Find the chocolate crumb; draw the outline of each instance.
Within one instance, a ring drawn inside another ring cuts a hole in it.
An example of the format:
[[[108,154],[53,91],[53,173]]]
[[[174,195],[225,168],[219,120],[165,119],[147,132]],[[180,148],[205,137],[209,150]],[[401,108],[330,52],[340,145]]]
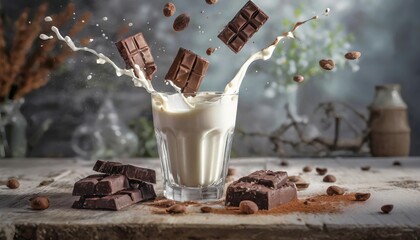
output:
[[[48,208],[49,208],[49,201],[48,197],[44,196],[35,196],[30,199],[31,207],[34,210],[44,210]]]
[[[336,182],[336,177],[332,175],[327,175],[323,178],[323,182],[326,182],[331,183]]]
[[[202,213],[211,213],[213,209],[212,208],[208,206],[203,206],[205,207],[201,207],[200,209]]]
[[[178,204],[176,204],[166,209],[166,212],[172,214],[178,214],[185,213],[186,211],[186,207],[182,205]]]
[[[241,201],[239,205],[239,209],[241,213],[246,214],[253,214],[257,212],[258,212],[258,208],[257,204],[252,201],[246,200],[245,201]]]
[[[297,75],[293,77],[293,80],[297,83],[302,83],[304,81],[304,77],[301,75]]]
[[[346,53],[344,57],[349,60],[355,60],[360,58],[361,56],[361,52],[356,51],[352,51],[347,53]]]
[[[190,20],[190,18],[188,14],[184,13],[182,13],[175,19],[173,25],[173,29],[178,32],[183,30],[188,27]]]
[[[208,49],[207,47],[206,53],[209,57],[211,55],[215,52],[216,48],[213,48],[209,47]]]
[[[289,162],[285,160],[284,160],[282,161],[281,161],[280,165],[283,166],[289,166]]]
[[[370,193],[355,193],[355,200],[358,201],[365,201],[369,199],[371,195]]]
[[[328,71],[332,70],[335,66],[335,64],[333,60],[331,59],[323,59],[319,61],[319,65],[325,70],[329,70]]]
[[[299,190],[303,190],[308,188],[310,184],[305,182],[301,182],[299,183],[300,182],[296,183],[295,184],[298,189]]]
[[[19,188],[20,184],[18,180],[19,179],[13,178],[11,178],[7,181],[6,186],[11,189],[15,189]]]
[[[371,167],[369,166],[362,166],[361,169],[363,171],[369,171]]]
[[[321,175],[321,176],[326,174],[328,170],[327,168],[316,168],[316,172],[320,175]]]
[[[306,166],[303,168],[303,172],[310,172],[314,169],[310,166]]]
[[[330,186],[329,188],[328,186],[327,192],[326,190],[327,195],[331,196],[338,195],[343,195],[345,191],[344,190],[343,188],[336,186]]]
[[[171,2],[169,2],[164,5],[163,12],[164,16],[169,17],[175,14],[176,10],[176,9],[175,5]]]
[[[44,186],[50,185],[50,184],[54,182],[54,179],[48,179],[50,180],[45,180],[40,183],[39,186],[39,187]]]
[[[386,214],[388,214],[392,211],[394,206],[392,204],[388,204],[386,205],[385,205],[381,207],[381,211]]]
[[[402,165],[400,161],[394,161],[393,164],[393,166],[401,166]]]
[[[212,5],[216,4],[218,1],[219,0],[205,0],[207,4]]]
[[[176,204],[177,203],[173,200],[165,199],[167,200],[163,199],[165,200],[159,200],[152,203],[153,206],[160,207],[170,207]]]

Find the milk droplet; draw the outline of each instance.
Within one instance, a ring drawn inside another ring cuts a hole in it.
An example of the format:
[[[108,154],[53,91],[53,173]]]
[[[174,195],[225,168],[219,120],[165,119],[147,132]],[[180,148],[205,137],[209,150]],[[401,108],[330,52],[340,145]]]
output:
[[[99,24],[96,24],[97,27],[99,27]]]
[[[128,25],[129,27],[133,26],[133,23],[131,21]]]
[[[104,33],[101,35],[104,37],[107,35]]]
[[[43,40],[48,40],[53,38],[53,36],[49,36],[45,34],[40,34],[39,38]]]
[[[91,38],[90,40],[89,38],[89,42],[93,42],[95,40]]]
[[[80,21],[83,23],[86,21],[84,20]]]
[[[102,18],[103,21],[107,21],[108,19],[106,16]]]
[[[46,16],[44,19],[45,22],[51,22],[53,20],[50,16]]]
[[[87,77],[87,81],[88,80],[92,79],[92,75],[90,73]]]
[[[209,40],[210,41],[212,41],[211,37]]]
[[[199,24],[198,29],[201,29],[201,26]]]

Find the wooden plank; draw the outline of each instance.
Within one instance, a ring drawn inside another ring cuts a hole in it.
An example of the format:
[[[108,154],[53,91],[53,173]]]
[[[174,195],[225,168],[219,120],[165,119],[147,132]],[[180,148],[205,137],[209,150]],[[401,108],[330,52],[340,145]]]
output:
[[[0,184],[0,239],[85,239],[89,238],[106,239],[119,239],[126,235],[131,237],[123,239],[177,239],[188,238],[211,239],[215,238],[232,239],[288,239],[294,237],[313,239],[317,238],[334,239],[396,239],[417,239],[420,235],[420,158],[397,159],[402,161],[402,167],[391,166],[395,158],[381,159],[366,158],[362,159],[288,159],[289,163],[287,167],[280,166],[280,159],[272,158],[260,158],[256,159],[236,159],[231,161],[231,165],[237,169],[237,176],[241,176],[260,169],[285,170],[291,175],[300,175],[312,184],[307,190],[299,192],[299,197],[304,198],[323,193],[329,184],[322,182],[322,177],[314,173],[301,173],[304,165],[328,167],[330,173],[338,177],[337,184],[351,191],[371,192],[373,197],[366,202],[347,206],[341,214],[303,214],[239,216],[235,215],[200,214],[198,207],[189,207],[189,214],[179,216],[152,214],[149,206],[139,204],[118,212],[70,209],[71,204],[76,198],[70,195],[75,181],[92,173],[93,162],[85,162],[68,159],[48,159],[0,160],[0,182],[14,175],[20,179],[21,187],[15,190],[11,190]],[[52,206],[46,211],[34,211],[28,208],[28,199],[34,194],[44,194],[49,196]],[[122,161],[159,170],[160,164],[158,160],[131,159]],[[379,210],[382,204],[393,203],[395,207],[391,215],[379,214]],[[158,182],[156,188],[158,195],[162,193],[161,171],[157,171]],[[369,165],[373,168],[367,172],[362,172],[359,167]],[[38,186],[43,180],[54,180],[50,185]]]

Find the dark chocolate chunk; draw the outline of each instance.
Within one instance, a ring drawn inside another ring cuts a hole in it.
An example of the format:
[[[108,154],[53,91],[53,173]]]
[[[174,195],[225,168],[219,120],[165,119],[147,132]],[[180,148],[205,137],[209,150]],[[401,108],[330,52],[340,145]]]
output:
[[[262,26],[267,21],[269,17],[259,8],[251,1],[248,1],[236,15],[228,24],[217,37],[223,42],[233,51],[237,53],[241,50],[246,43]]]
[[[95,175],[91,175],[78,181],[74,184],[73,192],[72,195],[75,196],[91,195],[95,192],[95,188],[98,182],[108,175],[104,174],[97,174]]]
[[[156,193],[155,193],[153,185],[145,182],[140,182],[138,187],[137,189],[141,191],[142,195],[142,201],[148,200],[152,200],[156,198]]]
[[[270,170],[260,170],[255,172],[254,172],[247,176],[243,177],[238,180],[241,182],[254,182],[257,184],[263,185],[269,188],[279,188],[287,182],[288,178],[287,172],[280,171],[274,172]]]
[[[132,165],[124,165],[120,163],[116,162],[112,162],[100,160],[98,160],[93,168],[93,170],[98,172],[110,174],[120,174],[125,175],[128,179],[136,181],[142,181],[152,183],[156,183],[156,174],[154,170],[140,167]]]
[[[123,175],[113,175],[109,176],[105,175],[92,175],[78,181],[74,184],[73,193],[71,193],[75,196],[99,196],[110,195],[122,190],[129,188],[129,183],[127,177]]]
[[[297,198],[297,192],[295,184],[288,182],[279,188],[275,189],[266,187],[266,186],[257,184],[253,182],[246,182],[236,181],[229,185],[227,190],[225,204],[228,206],[239,206],[240,202],[245,200],[249,200],[257,204],[258,208],[262,210],[268,210],[277,206],[291,201]]]
[[[138,65],[140,69],[144,72],[147,79],[152,80],[154,74],[157,70],[157,67],[155,63],[149,47],[142,33],[141,32],[136,34],[125,39],[119,41],[115,43],[116,46],[120,54],[124,60],[126,64],[126,69],[134,69],[135,76],[139,77],[138,69],[136,69],[135,65]]]
[[[191,93],[193,94],[197,92],[202,80],[204,77],[209,65],[208,61],[192,52],[183,48],[180,48],[169,70],[165,77],[166,80],[171,80],[176,86],[180,88],[183,93]]]

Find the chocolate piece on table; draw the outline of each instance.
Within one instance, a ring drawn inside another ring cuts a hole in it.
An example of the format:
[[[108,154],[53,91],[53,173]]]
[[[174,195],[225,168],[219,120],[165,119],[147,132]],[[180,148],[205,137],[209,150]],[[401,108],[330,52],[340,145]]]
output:
[[[181,92],[186,93],[191,93],[193,94],[197,92],[200,85],[205,75],[209,65],[208,61],[189,50],[182,48],[180,48],[174,60],[165,77],[166,80],[171,80],[177,87],[181,88]]]
[[[255,182],[256,184],[263,185],[270,188],[278,188],[285,184],[287,182],[288,178],[287,172],[281,171],[274,172],[270,170],[260,170],[254,172],[247,176],[243,177],[238,180],[241,182]]]
[[[261,27],[267,21],[269,17],[259,8],[251,1],[248,1],[236,15],[228,24],[217,37],[223,42],[233,51],[237,53],[241,50],[246,43]]]
[[[247,182],[235,181],[228,187],[226,195],[225,205],[230,206],[239,206],[240,202],[246,200],[252,201],[257,204],[258,208],[262,210],[268,210],[277,206],[291,201],[297,198],[297,192],[295,184],[288,182],[279,188],[271,188],[251,182]]]
[[[113,175],[109,176],[105,175],[92,175],[78,181],[74,184],[73,193],[71,193],[75,196],[98,196],[111,195],[117,192],[129,188],[129,183],[127,177],[123,175]]]
[[[154,170],[140,167],[132,165],[124,165],[120,163],[116,162],[105,161],[101,160],[97,160],[96,164],[94,165],[93,170],[98,172],[110,174],[120,174],[125,175],[128,179],[136,181],[143,181],[151,183],[156,183],[156,174]]]
[[[141,191],[142,195],[142,201],[147,200],[152,200],[156,198],[156,193],[155,193],[153,185],[145,182],[140,182],[138,187],[137,189]]]
[[[142,33],[141,32],[136,34],[125,39],[119,41],[115,43],[116,46],[120,54],[124,60],[126,64],[126,69],[134,69],[135,74],[138,78],[139,76],[138,70],[135,67],[135,65],[138,65],[140,69],[144,71],[145,75],[148,80],[152,80],[154,74],[157,70],[157,67],[155,63],[149,47]]]

